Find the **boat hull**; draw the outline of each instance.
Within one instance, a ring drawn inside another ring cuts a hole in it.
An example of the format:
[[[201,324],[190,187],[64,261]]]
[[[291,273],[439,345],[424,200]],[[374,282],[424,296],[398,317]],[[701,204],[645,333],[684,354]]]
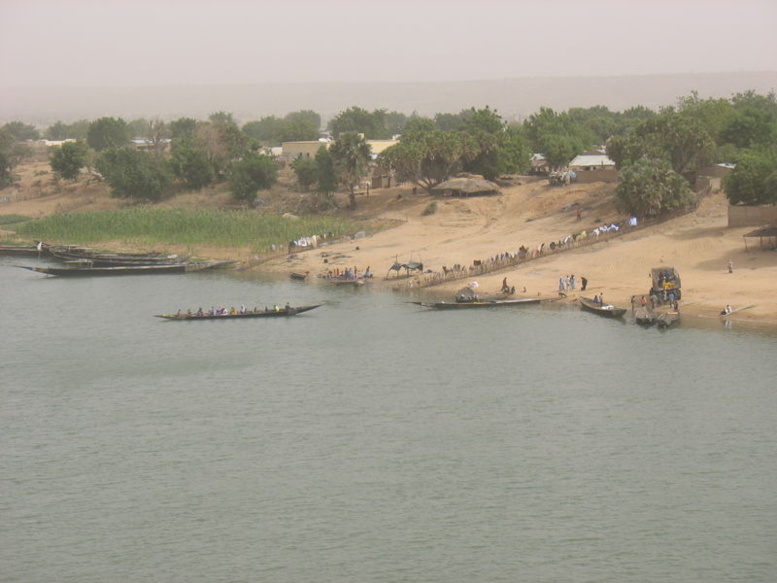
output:
[[[549,300],[538,298],[517,298],[515,299],[496,300],[484,301],[458,302],[412,302],[423,307],[441,310],[460,310],[465,309],[488,308],[515,306],[521,306],[538,304]]]
[[[212,314],[208,313],[201,315],[185,313],[179,314],[157,314],[155,317],[173,321],[193,321],[216,320],[239,319],[251,319],[262,318],[285,317],[292,316],[309,311],[321,306],[321,304],[316,305],[300,306],[287,308],[282,308],[278,310],[268,310],[250,311],[243,313]]]
[[[187,269],[185,264],[178,264],[174,265],[164,265],[121,267],[70,267],[72,268],[17,266],[26,269],[48,275],[60,277],[83,277],[106,276],[141,275],[166,274],[185,273]]]
[[[579,300],[581,307],[585,310],[604,317],[613,318],[620,318],[624,316],[626,312],[626,308],[620,308],[615,306],[604,304],[606,305],[600,305],[596,303],[590,298],[581,297]]]

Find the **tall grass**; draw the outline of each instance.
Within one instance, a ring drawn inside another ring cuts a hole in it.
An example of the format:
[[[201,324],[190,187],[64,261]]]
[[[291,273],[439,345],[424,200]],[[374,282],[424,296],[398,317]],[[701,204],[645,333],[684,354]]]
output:
[[[264,251],[273,244],[282,245],[302,237],[330,233],[336,236],[351,234],[362,228],[356,222],[340,217],[321,216],[292,219],[274,215],[261,215],[250,211],[202,209],[198,210],[164,209],[149,207],[132,207],[134,208],[91,213],[72,213],[57,215],[20,224],[16,230],[19,236],[61,244],[93,244],[105,241],[120,241],[132,245],[172,244],[179,245],[202,245],[226,247],[239,247],[248,246],[255,251]]]
[[[0,225],[10,225],[31,220],[30,218],[22,215],[17,215],[14,214],[10,215],[0,215]]]

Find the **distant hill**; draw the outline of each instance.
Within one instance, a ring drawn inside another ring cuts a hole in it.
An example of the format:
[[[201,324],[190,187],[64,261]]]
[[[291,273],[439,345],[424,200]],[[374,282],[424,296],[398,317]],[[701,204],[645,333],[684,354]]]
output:
[[[678,98],[696,90],[701,98],[728,98],[737,93],[753,90],[761,94],[777,91],[777,71],[753,72],[595,77],[544,77],[452,82],[406,83],[363,83],[170,86],[115,88],[24,87],[3,89],[0,101],[0,123],[17,120],[43,127],[60,120],[65,122],[109,116],[122,117],[126,119],[147,118],[174,119],[185,116],[201,119],[216,111],[232,112],[240,123],[271,115],[284,115],[292,110],[311,109],[321,114],[325,120],[354,105],[370,110],[384,108],[408,114],[432,115],[439,112],[456,113],[465,108],[491,106],[508,120],[521,120],[545,106],[561,111],[574,107],[606,106],[617,112],[639,104],[652,109],[676,104]]]

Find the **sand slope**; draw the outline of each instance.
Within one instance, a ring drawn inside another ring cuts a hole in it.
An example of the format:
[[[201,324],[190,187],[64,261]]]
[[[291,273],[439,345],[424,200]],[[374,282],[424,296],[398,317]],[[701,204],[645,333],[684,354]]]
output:
[[[683,314],[715,318],[727,303],[735,309],[753,305],[731,317],[777,325],[777,252],[758,249],[758,239],[749,240],[747,253],[742,236],[753,228],[727,229],[727,200],[719,191],[704,200],[696,212],[601,243],[540,258],[506,270],[423,289],[423,293],[448,296],[474,278],[484,291],[498,291],[503,278],[528,295],[557,296],[559,276],[574,274],[588,278],[590,294],[604,293],[608,302],[629,307],[631,296],[648,292],[650,268],[666,265],[679,269],[683,283]],[[523,178],[520,184],[503,189],[502,196],[464,199],[438,199],[397,189],[360,198],[359,217],[401,220],[399,226],[367,238],[296,254],[293,258],[271,262],[266,268],[319,274],[335,267],[372,268],[377,284],[405,288],[407,280],[384,280],[392,262],[421,261],[427,269],[438,271],[458,263],[469,267],[474,259],[486,259],[497,254],[560,239],[568,234],[625,218],[616,212],[612,203],[612,185],[598,183],[561,188],[549,186],[545,180]],[[437,212],[423,217],[423,209],[432,201],[437,201]],[[583,220],[576,220],[576,208],[583,209]],[[734,264],[734,274],[728,274],[728,261]],[[577,296],[571,293],[566,301],[574,301]]]

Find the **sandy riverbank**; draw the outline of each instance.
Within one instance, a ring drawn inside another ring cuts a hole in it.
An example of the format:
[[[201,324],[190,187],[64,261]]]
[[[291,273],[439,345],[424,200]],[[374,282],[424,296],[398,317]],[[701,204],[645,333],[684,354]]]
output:
[[[589,282],[586,296],[602,292],[608,302],[628,308],[632,296],[646,293],[650,286],[649,273],[652,267],[673,266],[680,272],[683,284],[682,312],[687,316],[717,318],[726,304],[740,310],[730,318],[777,327],[777,252],[761,249],[757,239],[748,240],[748,251],[742,236],[753,228],[727,228],[727,201],[721,192],[707,198],[694,213],[597,244],[552,255],[506,269],[414,291],[432,297],[449,297],[469,281],[477,280],[482,291],[497,291],[504,277],[524,295],[558,296],[558,278],[567,275],[585,276]],[[507,188],[500,197],[437,200],[437,213],[423,217],[422,210],[434,199],[419,195],[381,194],[360,200],[360,216],[402,220],[399,226],[372,236],[300,253],[264,264],[259,268],[287,272],[307,271],[314,276],[336,268],[355,267],[362,271],[369,266],[375,275],[373,285],[404,289],[413,284],[405,279],[386,279],[387,270],[395,262],[421,261],[427,270],[440,271],[457,263],[468,266],[476,259],[485,260],[498,253],[517,250],[521,245],[533,247],[606,222],[623,220],[612,207],[609,184],[573,185],[565,189],[550,187],[545,181],[526,179],[522,184]],[[576,208],[584,209],[582,221],[576,220]],[[576,301],[579,288],[563,301]],[[733,273],[727,272],[729,260],[735,265]]]
[[[385,279],[393,262],[423,262],[425,269],[440,272],[457,264],[468,266],[504,252],[514,252],[522,245],[532,248],[605,223],[624,221],[613,206],[613,185],[598,183],[553,187],[540,178],[520,177],[494,197],[459,199],[437,199],[424,194],[413,194],[410,187],[374,190],[369,197],[360,196],[358,209],[350,214],[368,227],[374,220],[398,225],[362,239],[349,240],[256,265],[250,269],[284,273],[309,272],[313,277],[330,269],[354,267],[362,271],[369,266],[374,274],[373,285],[405,290],[415,279]],[[727,303],[735,309],[751,306],[730,317],[777,327],[777,252],[761,249],[757,239],[749,239],[747,251],[743,235],[754,228],[727,228],[727,201],[720,191],[705,199],[694,213],[597,244],[554,254],[486,275],[480,275],[412,291],[429,297],[450,298],[456,290],[476,279],[484,292],[498,291],[504,277],[521,293],[557,298],[559,277],[567,275],[584,276],[589,280],[588,295],[603,293],[610,304],[630,306],[630,297],[648,292],[650,268],[673,265],[681,274],[683,285],[682,311],[685,316],[716,318]],[[0,213],[39,217],[75,209],[94,211],[119,205],[103,188],[72,185],[57,194],[36,193],[35,170],[44,171],[45,163],[29,167],[19,202],[4,202]],[[194,252],[199,258],[234,259],[253,265],[249,249],[177,249],[173,245],[168,252]],[[213,204],[213,197],[182,195],[164,204],[171,205]],[[425,208],[436,202],[436,213],[424,214]],[[728,261],[734,263],[734,273],[727,272]],[[580,289],[565,300],[574,302]],[[582,220],[577,221],[576,211],[582,209]]]

